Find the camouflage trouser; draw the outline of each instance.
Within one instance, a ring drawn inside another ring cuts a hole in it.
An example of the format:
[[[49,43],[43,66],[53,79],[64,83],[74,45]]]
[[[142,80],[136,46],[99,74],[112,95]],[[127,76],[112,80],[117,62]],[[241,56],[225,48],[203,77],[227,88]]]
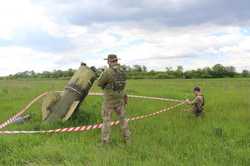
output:
[[[193,110],[192,110],[195,115],[196,117],[197,115],[197,117],[202,115],[203,113],[203,109],[201,108],[194,107]]]
[[[128,121],[125,116],[125,113],[124,104],[120,104],[122,105],[115,107],[111,107],[103,105],[102,110],[103,125],[102,128],[102,142],[104,143],[108,143],[110,141],[111,127],[111,120],[112,112],[115,112],[119,118],[120,122],[120,126],[122,131],[123,136],[126,142],[129,139],[130,133],[128,126]]]

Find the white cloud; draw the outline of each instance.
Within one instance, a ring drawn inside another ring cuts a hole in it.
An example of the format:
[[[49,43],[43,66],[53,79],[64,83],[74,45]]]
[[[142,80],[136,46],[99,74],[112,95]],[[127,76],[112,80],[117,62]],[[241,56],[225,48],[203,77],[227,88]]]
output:
[[[90,65],[101,66],[105,65],[104,57],[109,53],[116,53],[122,58],[122,62],[128,65],[143,64],[147,66],[151,69],[157,69],[161,70],[168,66],[173,66],[182,65],[187,69],[209,66],[219,63],[227,65],[234,65],[240,70],[245,68],[250,69],[250,56],[249,54],[250,36],[246,35],[241,32],[245,28],[240,25],[218,25],[213,23],[197,24],[186,26],[166,26],[156,19],[154,25],[126,21],[108,22],[103,21],[80,25],[74,24],[67,20],[63,20],[58,17],[64,17],[64,12],[68,13],[72,12],[72,8],[76,8],[75,4],[68,1],[65,5],[58,2],[55,4],[45,0],[44,3],[33,3],[29,0],[18,1],[10,0],[8,1],[0,0],[0,59],[0,75],[12,74],[20,71],[29,70],[42,71],[46,70],[76,68],[82,60]],[[63,52],[45,52],[37,50],[31,46],[18,46],[1,44],[1,39],[12,39],[19,33],[37,30],[46,32],[53,37],[62,37],[74,44],[72,48]],[[182,0],[171,0],[171,10],[181,10],[184,8],[188,8],[193,5],[196,1],[191,1],[185,5]],[[95,9],[101,10],[97,3],[89,1],[84,1],[85,7],[89,12]],[[165,1],[157,1],[155,8],[159,7]],[[58,6],[58,13],[54,15],[55,11],[51,13],[51,9],[56,9]],[[151,1],[146,1],[143,5],[150,6]],[[77,1],[76,4],[80,5],[82,1]],[[107,5],[105,2],[100,5]]]
[[[60,25],[59,25],[52,21],[52,17],[47,14],[45,8],[41,6],[33,5],[31,0],[24,0],[20,1],[12,0],[0,0],[0,33],[0,38],[3,38],[10,39],[20,31],[27,31],[31,30],[40,29],[47,32],[52,35],[56,35],[55,36],[59,35],[60,29]]]
[[[54,59],[52,54],[48,54],[36,52],[29,48],[18,47],[14,47],[10,46],[11,47],[0,47],[0,52],[1,58],[0,65],[2,70],[0,71],[0,75],[13,74],[21,71],[28,70],[42,71],[43,70],[51,70],[57,66],[53,64]]]
[[[91,27],[85,28],[80,27],[70,29],[65,35],[69,35],[76,48],[63,53],[46,53],[35,51],[30,48],[8,47],[3,47],[0,50],[0,55],[7,55],[3,57],[4,61],[1,61],[0,65],[7,70],[0,74],[13,73],[26,70],[34,70],[38,71],[58,69],[66,69],[71,67],[76,68],[82,60],[90,65],[102,66],[106,63],[102,59],[109,53],[116,53],[122,58],[122,62],[129,65],[139,64],[143,64],[147,66],[151,69],[163,70],[165,67],[170,66],[174,67],[178,65],[182,65],[187,69],[209,66],[213,65],[217,63],[222,63],[226,65],[233,65],[240,69],[246,68],[250,69],[249,51],[250,37],[242,35],[239,28],[235,27],[219,27],[215,26],[193,27],[183,29],[179,28],[167,29],[152,33],[151,31],[140,29],[125,29],[115,26],[103,31],[95,31],[95,33],[89,33]],[[221,32],[225,33],[222,35],[213,35]]]

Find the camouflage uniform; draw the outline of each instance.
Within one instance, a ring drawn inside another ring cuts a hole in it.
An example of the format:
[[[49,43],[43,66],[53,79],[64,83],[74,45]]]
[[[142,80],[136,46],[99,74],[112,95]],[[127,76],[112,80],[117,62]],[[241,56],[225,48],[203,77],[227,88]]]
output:
[[[119,64],[115,64],[106,69],[105,70],[101,75],[99,79],[98,80],[98,86],[99,86],[103,89],[104,93],[104,101],[102,107],[102,116],[103,120],[102,135],[102,142],[107,144],[110,140],[111,126],[111,120],[112,112],[114,112],[119,116],[120,124],[124,139],[125,139],[126,142],[129,138],[130,132],[128,128],[128,121],[125,116],[125,109],[124,111],[125,106],[124,99],[125,95],[126,95],[124,91],[126,82],[125,72]],[[114,87],[118,85],[118,88]]]
[[[204,102],[204,96],[203,95],[199,95],[197,96],[196,96],[194,100],[193,100],[191,104],[193,105],[193,109],[192,109],[194,113],[196,116],[200,116],[203,112]]]

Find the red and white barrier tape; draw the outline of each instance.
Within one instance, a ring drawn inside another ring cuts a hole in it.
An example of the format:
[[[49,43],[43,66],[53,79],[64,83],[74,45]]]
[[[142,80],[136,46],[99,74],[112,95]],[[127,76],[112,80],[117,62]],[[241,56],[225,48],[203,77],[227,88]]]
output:
[[[86,131],[102,127],[102,124],[94,124],[96,125],[91,125],[78,127],[64,128],[52,130],[36,131],[0,131],[0,134],[22,134],[49,133],[54,133],[69,132]],[[145,115],[133,117],[127,120],[132,121],[142,119],[160,114],[160,113],[165,112],[169,110],[173,109],[179,106],[184,104],[185,103],[181,100],[170,99],[164,98],[155,97],[141,96],[129,95],[129,97],[134,98],[148,99],[152,100],[169,101],[176,102],[180,102],[180,103],[176,105],[160,111],[153,113]],[[1,124],[0,125],[0,129],[2,129],[15,122],[16,119],[23,114],[36,102],[40,99],[48,94],[48,92],[46,92],[42,94],[33,99],[32,101],[19,112],[15,115],[9,119],[5,122]],[[103,96],[103,93],[91,93],[88,95],[93,96]],[[119,123],[119,121],[115,121],[111,123],[112,126],[120,124]],[[57,92],[61,92],[63,91],[59,91]]]
[[[183,100],[173,99],[166,98],[156,97],[144,96],[132,95],[128,95],[128,97],[133,98],[147,99],[152,100],[164,101],[175,102],[183,102]],[[90,96],[103,96],[103,93],[89,93]]]
[[[15,115],[10,118],[6,121],[4,123],[0,124],[0,129],[2,129],[8,126],[8,125],[13,123],[16,119],[17,118],[23,114],[36,102],[40,99],[48,94],[48,92],[44,92],[46,93],[43,93],[35,98],[27,105],[19,112]]]
[[[91,130],[98,129],[102,128],[102,123],[98,124],[90,125],[76,127],[66,128],[62,128],[51,130],[33,131],[0,131],[0,135],[5,135],[22,134],[33,134],[50,133],[58,133],[75,132],[83,132]],[[184,102],[177,104],[168,108],[160,110],[160,111],[144,115],[138,116],[133,117],[128,119],[128,121],[134,121],[144,119],[150,117],[156,116],[164,112],[166,112],[170,110],[175,108],[184,104]],[[111,126],[115,126],[119,124],[121,122],[117,121],[113,121],[112,123],[111,121]]]

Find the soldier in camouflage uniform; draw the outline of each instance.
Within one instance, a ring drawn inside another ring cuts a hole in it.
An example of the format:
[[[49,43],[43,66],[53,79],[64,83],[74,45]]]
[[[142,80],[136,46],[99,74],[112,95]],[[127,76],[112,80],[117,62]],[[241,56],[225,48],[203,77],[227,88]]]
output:
[[[126,82],[126,74],[124,70],[118,62],[118,59],[116,55],[112,54],[107,56],[109,57],[106,59],[108,62],[109,68],[105,69],[103,73],[101,75],[98,80],[98,86],[102,88],[104,92],[104,101],[102,107],[102,116],[103,120],[102,133],[102,143],[104,144],[109,143],[110,139],[111,127],[111,120],[112,112],[114,112],[119,116],[120,124],[122,132],[125,142],[128,142],[130,134],[130,132],[128,128],[128,121],[125,116],[125,106],[127,103],[127,96],[124,90],[125,90]]]
[[[195,87],[193,91],[195,96],[195,99],[193,101],[187,100],[186,99],[186,103],[193,106],[192,111],[197,117],[202,115],[203,113],[204,101],[204,96],[202,95],[200,87]]]

